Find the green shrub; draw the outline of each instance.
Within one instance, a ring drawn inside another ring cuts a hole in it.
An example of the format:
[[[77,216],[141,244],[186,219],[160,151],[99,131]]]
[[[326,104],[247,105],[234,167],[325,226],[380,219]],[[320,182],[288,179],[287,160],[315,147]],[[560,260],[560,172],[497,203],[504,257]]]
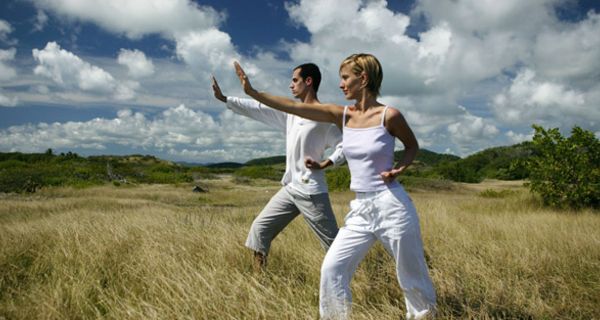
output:
[[[508,197],[517,193],[517,191],[513,190],[506,189],[502,190],[487,189],[480,192],[479,191],[479,195],[480,197],[489,198],[504,198]]]
[[[401,174],[398,178],[399,182],[402,184],[405,189],[409,191],[416,190],[441,191],[450,191],[456,188],[455,187],[452,181],[443,179],[435,178],[423,177],[419,177]]]
[[[350,182],[350,173],[347,166],[341,166],[333,168],[326,170],[326,181],[330,191],[340,191],[349,190]]]
[[[284,169],[277,168],[273,166],[246,166],[238,169],[234,172],[234,176],[247,178],[254,179],[266,179],[270,180],[279,181],[283,175]]]
[[[572,129],[571,136],[567,138],[563,137],[557,128],[546,130],[539,126],[534,125],[535,133],[533,140],[536,154],[528,161],[530,187],[531,191],[541,196],[543,203],[556,208],[576,208],[591,207],[596,208],[600,207],[600,142],[592,132],[584,130],[576,126]]]
[[[251,184],[251,179],[247,177],[234,175],[233,179],[234,183],[243,185],[247,185]]]
[[[6,169],[0,170],[0,192],[15,192],[19,193],[28,192],[34,192],[44,185],[42,178],[42,174],[33,170],[26,168],[20,168],[17,170],[10,170]]]
[[[435,170],[442,178],[458,182],[474,183],[478,183],[483,180],[483,176],[478,172],[476,167],[464,161],[456,161],[454,162],[445,162],[438,164]]]

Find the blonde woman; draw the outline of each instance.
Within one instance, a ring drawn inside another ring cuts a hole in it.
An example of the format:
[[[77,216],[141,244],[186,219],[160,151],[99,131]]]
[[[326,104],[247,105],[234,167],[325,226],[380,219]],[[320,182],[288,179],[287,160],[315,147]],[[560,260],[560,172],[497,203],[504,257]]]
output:
[[[354,105],[340,106],[332,104],[309,104],[256,91],[239,64],[235,63],[236,71],[246,94],[270,107],[316,121],[335,123],[343,132],[343,151],[351,173],[350,189],[356,193],[356,199],[350,202],[350,211],[345,218],[345,222],[326,255],[321,268],[320,299],[320,314],[323,319],[345,319],[350,316],[351,306],[350,282],[359,264],[375,241],[379,240],[395,261],[398,280],[404,294],[408,319],[421,319],[432,316],[435,308],[435,292],[430,279],[424,256],[419,220],[413,203],[396,179],[413,161],[418,149],[418,143],[412,131],[400,112],[377,101],[383,76],[381,65],[372,54],[352,54],[341,63],[339,71],[341,79],[339,86],[347,100],[354,100]],[[403,159],[394,166],[394,146],[396,137],[403,143],[405,150]]]

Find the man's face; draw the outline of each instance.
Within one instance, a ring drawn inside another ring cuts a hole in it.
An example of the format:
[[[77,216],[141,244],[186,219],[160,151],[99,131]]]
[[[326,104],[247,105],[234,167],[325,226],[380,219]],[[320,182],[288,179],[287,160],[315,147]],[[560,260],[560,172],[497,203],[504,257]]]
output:
[[[305,96],[308,90],[309,86],[306,84],[305,79],[302,78],[300,74],[300,69],[298,68],[293,71],[291,82],[289,86],[294,97],[301,99]]]

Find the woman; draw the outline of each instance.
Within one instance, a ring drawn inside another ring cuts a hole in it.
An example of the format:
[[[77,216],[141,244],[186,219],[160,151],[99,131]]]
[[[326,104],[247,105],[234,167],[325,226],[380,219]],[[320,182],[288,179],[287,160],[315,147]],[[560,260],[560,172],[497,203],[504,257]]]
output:
[[[381,241],[387,251],[395,260],[398,280],[404,293],[408,319],[421,319],[432,315],[435,308],[435,294],[425,262],[418,218],[411,200],[396,179],[414,160],[418,147],[416,138],[400,112],[377,101],[383,76],[381,65],[372,54],[354,54],[345,59],[341,64],[339,71],[341,79],[340,86],[347,100],[355,100],[353,105],[345,107],[331,104],[308,104],[281,97],[260,93],[253,89],[246,75],[236,61],[235,68],[245,92],[255,99],[273,108],[313,120],[334,123],[343,131],[343,151],[348,163],[351,175],[351,190],[356,192],[356,199],[350,202],[351,211],[345,217],[345,222],[327,253],[321,269],[320,300],[320,314],[323,319],[344,319],[349,317],[351,306],[350,281],[359,263],[365,256],[368,250],[377,240]],[[404,157],[397,165],[393,165],[395,137],[399,139],[405,147]]]

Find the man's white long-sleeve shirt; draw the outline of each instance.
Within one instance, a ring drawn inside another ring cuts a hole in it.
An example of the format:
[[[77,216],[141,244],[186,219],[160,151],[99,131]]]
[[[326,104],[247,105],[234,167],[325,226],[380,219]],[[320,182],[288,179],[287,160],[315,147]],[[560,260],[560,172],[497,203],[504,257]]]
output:
[[[311,170],[306,167],[304,161],[307,156],[317,161],[323,161],[324,153],[327,148],[335,147],[334,151],[328,158],[336,165],[342,164],[345,160],[342,150],[342,135],[338,127],[329,123],[317,122],[279,111],[266,106],[255,100],[232,97],[227,97],[227,107],[234,112],[264,123],[270,126],[281,129],[286,133],[286,171],[281,181],[282,185],[288,185],[305,194],[316,194],[328,192],[324,170]]]

